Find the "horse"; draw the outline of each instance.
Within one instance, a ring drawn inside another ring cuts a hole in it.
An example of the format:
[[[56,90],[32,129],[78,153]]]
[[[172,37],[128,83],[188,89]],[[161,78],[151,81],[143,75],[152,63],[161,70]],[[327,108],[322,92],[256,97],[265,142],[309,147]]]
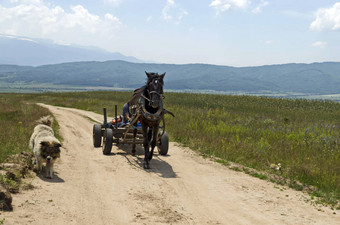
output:
[[[163,89],[165,73],[159,75],[158,73],[150,73],[145,71],[147,77],[147,81],[146,85],[140,88],[135,90],[132,98],[129,102],[129,108],[130,112],[133,116],[132,123],[136,123],[136,121],[140,121],[142,127],[143,135],[143,145],[145,152],[144,157],[144,161],[143,165],[144,169],[150,169],[149,161],[152,159],[155,146],[156,146],[157,140],[158,135],[159,125],[165,113],[169,113],[174,116],[171,112],[168,111],[163,108],[163,101],[164,95]],[[132,153],[135,154],[135,150],[133,147]],[[151,151],[149,149],[151,144]]]

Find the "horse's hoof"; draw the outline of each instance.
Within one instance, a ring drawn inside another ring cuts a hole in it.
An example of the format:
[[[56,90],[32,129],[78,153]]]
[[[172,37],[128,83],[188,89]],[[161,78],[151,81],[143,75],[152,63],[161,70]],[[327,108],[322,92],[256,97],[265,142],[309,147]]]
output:
[[[144,169],[150,169],[150,168],[149,164],[145,163],[143,165]]]

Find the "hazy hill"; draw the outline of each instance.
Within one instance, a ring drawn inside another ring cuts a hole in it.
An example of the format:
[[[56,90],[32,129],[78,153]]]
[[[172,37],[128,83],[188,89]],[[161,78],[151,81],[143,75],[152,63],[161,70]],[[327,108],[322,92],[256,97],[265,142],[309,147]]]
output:
[[[125,56],[119,53],[113,53],[97,48],[93,48],[71,45],[63,45],[57,44],[49,40],[40,39],[36,39],[14,36],[0,34],[0,64],[5,64],[28,65],[34,66],[41,65],[80,61],[95,61],[118,60],[122,60],[132,62],[143,62],[137,58]]]
[[[170,89],[181,90],[185,89],[198,90],[233,91],[237,92],[258,93],[268,92],[277,93],[285,93],[290,92],[314,94],[340,94],[340,63],[335,62],[331,62],[307,64],[290,64],[250,67],[239,67],[220,66],[201,64],[187,64],[183,65],[165,64],[139,63],[132,63],[124,61],[114,60],[115,61],[95,62],[82,62],[66,63],[33,67],[27,67],[0,65],[0,82],[50,83],[52,84],[80,86],[93,86],[131,88],[135,88],[139,87],[145,83],[146,77],[143,71],[152,71],[161,73],[166,72],[165,81],[165,88]]]

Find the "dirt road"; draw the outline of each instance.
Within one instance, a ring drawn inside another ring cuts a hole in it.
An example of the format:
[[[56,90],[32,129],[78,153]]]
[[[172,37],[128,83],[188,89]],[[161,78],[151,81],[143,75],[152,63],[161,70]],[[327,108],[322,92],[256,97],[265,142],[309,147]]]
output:
[[[101,148],[94,148],[92,142],[92,129],[93,123],[88,118],[102,122],[102,116],[91,112],[50,106],[45,106],[54,114],[60,125],[60,131],[64,139],[60,162],[55,165],[55,177],[51,180],[40,177],[36,177],[31,181],[35,188],[13,196],[14,212],[2,212],[0,219],[6,218],[4,224],[62,225],[67,224],[187,224],[329,224],[340,224],[340,213],[335,214],[329,209],[316,207],[305,201],[308,197],[299,192],[292,190],[284,190],[276,185],[226,168],[216,163],[201,157],[189,149],[181,147],[174,143],[170,143],[169,156],[155,156],[151,163],[151,170],[142,169],[143,155],[142,147],[138,148],[136,156],[130,156],[130,146],[113,146],[112,154],[108,156],[102,154]]]

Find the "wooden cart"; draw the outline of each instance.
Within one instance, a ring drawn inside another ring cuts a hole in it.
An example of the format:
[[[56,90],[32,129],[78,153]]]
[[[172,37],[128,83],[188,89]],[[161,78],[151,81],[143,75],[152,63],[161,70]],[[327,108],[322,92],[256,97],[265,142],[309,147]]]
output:
[[[104,116],[104,120],[102,124],[93,124],[93,143],[94,147],[102,147],[103,154],[107,155],[111,153],[113,143],[114,144],[131,144],[133,149],[138,145],[143,145],[143,133],[140,125],[136,125],[138,126],[133,126],[133,124],[129,124],[124,127],[118,127],[118,123],[112,124],[107,122],[107,117],[106,108],[104,108],[103,111]],[[167,155],[169,147],[169,139],[167,134],[165,130],[165,124],[163,119],[160,124],[159,129],[157,140],[157,148],[160,155]],[[117,105],[115,105],[115,118],[117,118]]]

